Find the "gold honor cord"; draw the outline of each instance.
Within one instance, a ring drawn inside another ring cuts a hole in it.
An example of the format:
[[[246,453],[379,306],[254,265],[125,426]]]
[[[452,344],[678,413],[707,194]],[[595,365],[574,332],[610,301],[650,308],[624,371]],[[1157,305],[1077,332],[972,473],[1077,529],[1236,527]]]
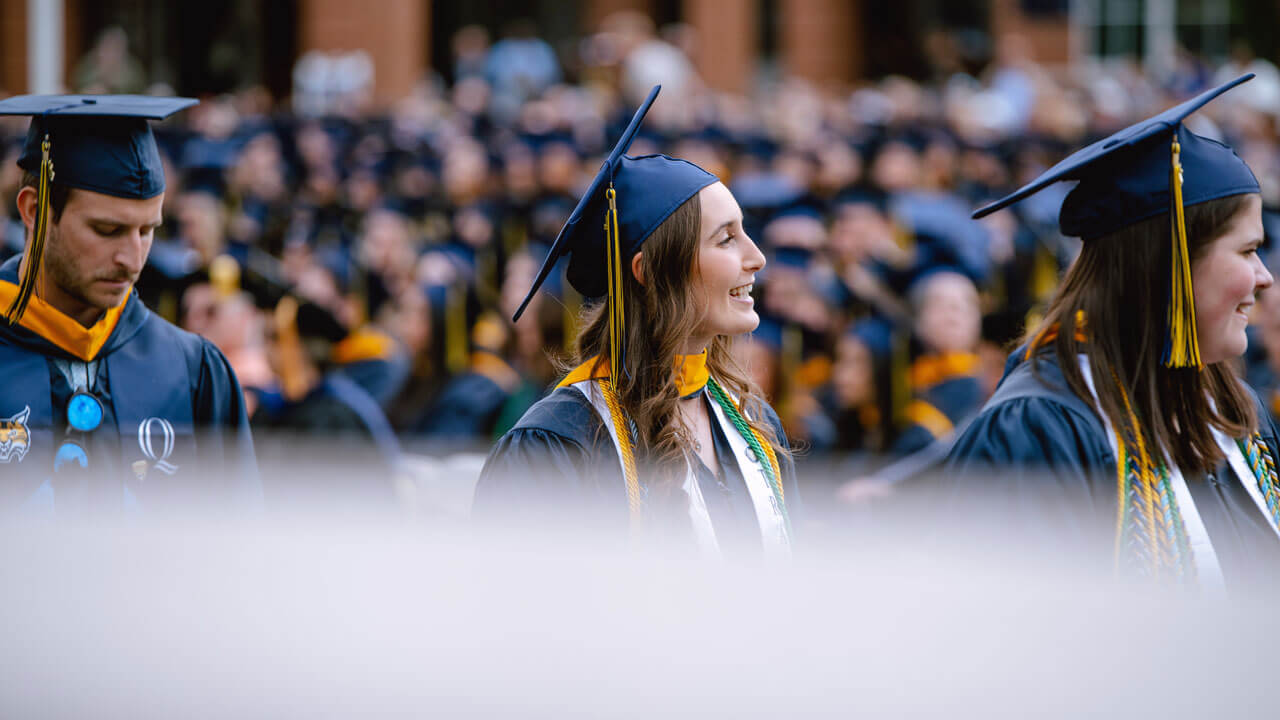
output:
[[[50,207],[50,185],[53,178],[53,164],[51,158],[49,135],[46,133],[42,141],[42,153],[37,191],[37,207],[34,231],[30,248],[26,258],[27,265],[20,284],[19,291],[6,312],[6,319],[10,326],[16,325],[21,319],[27,307],[42,267],[42,259]]]
[[[1185,216],[1182,197],[1183,169],[1180,163],[1180,145],[1175,134],[1172,146],[1171,179],[1170,177],[1172,240],[1170,299],[1168,309],[1169,345],[1165,359],[1165,366],[1171,368],[1190,368],[1203,369],[1198,342],[1191,269],[1185,226]]]
[[[624,477],[632,532],[638,532],[642,519],[642,498],[636,463],[630,433],[630,425],[627,421],[616,392],[612,377],[599,384],[609,409],[623,463]]]
[[[1169,480],[1168,469],[1157,465],[1145,443],[1141,427],[1124,388],[1113,370],[1112,378],[1120,392],[1126,415],[1126,423],[1133,434],[1137,453],[1135,458],[1119,428],[1114,429],[1118,451],[1117,464],[1118,507],[1115,546],[1115,563],[1118,570],[1136,530],[1147,554],[1147,568],[1155,578],[1166,572],[1177,578],[1194,578],[1197,572],[1181,512]]]

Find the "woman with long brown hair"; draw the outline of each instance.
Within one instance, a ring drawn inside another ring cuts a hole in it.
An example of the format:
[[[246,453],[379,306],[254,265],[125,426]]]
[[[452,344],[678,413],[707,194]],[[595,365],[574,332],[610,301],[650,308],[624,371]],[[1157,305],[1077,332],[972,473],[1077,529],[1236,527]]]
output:
[[[1060,180],[1079,180],[1064,202],[1059,218],[1063,235],[1082,237],[1082,253],[1069,269],[1042,322],[1011,357],[1001,384],[981,415],[957,440],[949,460],[950,470],[1014,481],[1023,500],[1043,490],[1052,501],[1029,513],[1048,525],[1084,527],[1069,516],[1083,507],[1112,527],[1115,564],[1150,575],[1218,584],[1266,577],[1280,558],[1280,484],[1276,477],[1277,433],[1254,395],[1238,376],[1234,363],[1246,351],[1248,314],[1257,293],[1273,283],[1257,252],[1263,240],[1259,186],[1251,171],[1228,146],[1192,133],[1181,124],[1185,117],[1221,93],[1249,79],[1247,75],[1081,150],[1014,194],[974,214],[982,217]]]
[[[607,527],[686,535],[707,552],[718,552],[727,545],[759,547],[769,554],[789,552],[791,537],[789,506],[795,499],[795,474],[780,421],[731,354],[732,338],[753,331],[759,322],[750,293],[765,259],[742,227],[742,212],[730,192],[715,176],[686,161],[659,155],[623,156],[659,89],[654,88],[562,230],[536,279],[530,298],[562,255],[569,254],[568,281],[586,297],[603,299],[588,305],[568,373],[553,392],[533,406],[491,452],[476,489],[476,511],[481,514],[519,513],[549,520],[574,516],[574,527]]]

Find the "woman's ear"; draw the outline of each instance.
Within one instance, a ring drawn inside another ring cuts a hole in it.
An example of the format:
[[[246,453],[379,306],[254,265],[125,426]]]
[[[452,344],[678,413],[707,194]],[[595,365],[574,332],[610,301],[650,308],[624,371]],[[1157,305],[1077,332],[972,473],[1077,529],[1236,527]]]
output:
[[[636,252],[633,256],[631,262],[631,269],[636,280],[642,286],[646,285],[644,274],[644,268],[641,252]]]

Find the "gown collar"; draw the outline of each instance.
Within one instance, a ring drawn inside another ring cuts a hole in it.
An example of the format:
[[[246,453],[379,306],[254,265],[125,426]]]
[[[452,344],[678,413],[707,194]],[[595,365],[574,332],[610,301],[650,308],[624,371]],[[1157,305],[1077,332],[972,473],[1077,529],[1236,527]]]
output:
[[[701,353],[690,355],[676,355],[673,364],[673,379],[682,400],[698,396],[705,388],[709,378],[709,371],[707,367],[707,352],[705,348]],[[570,372],[556,387],[566,387],[585,380],[605,379],[610,377],[610,369],[608,361],[604,356],[596,356],[589,359]]]

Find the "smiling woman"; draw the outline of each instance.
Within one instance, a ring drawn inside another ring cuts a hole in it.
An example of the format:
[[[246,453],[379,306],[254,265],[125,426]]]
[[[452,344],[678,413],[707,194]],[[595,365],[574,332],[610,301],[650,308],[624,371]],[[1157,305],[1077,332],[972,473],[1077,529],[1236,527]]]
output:
[[[1259,292],[1272,284],[1272,277],[1257,253],[1264,240],[1260,195],[1250,194],[1230,197],[1222,201],[1229,219],[1223,225],[1225,231],[1210,242],[1201,244],[1193,252],[1192,270],[1197,326],[1202,362],[1213,364],[1242,356],[1247,349],[1248,339],[1246,333],[1250,311]]]
[[[949,466],[962,481],[999,467],[1015,494],[1057,493],[1052,503],[1022,506],[1046,511],[1038,528],[1059,527],[1073,546],[1090,544],[1079,529],[1100,509],[1115,530],[1112,546],[1117,566],[1180,582],[1243,583],[1270,578],[1280,557],[1280,479],[1276,476],[1277,436],[1257,398],[1238,376],[1234,363],[1246,350],[1248,314],[1256,295],[1273,283],[1256,252],[1263,239],[1259,186],[1250,169],[1227,145],[1192,134],[1181,122],[1186,116],[1250,75],[1210,91],[1076,153],[1018,192],[975,214],[983,216],[1060,180],[1080,181],[1065,199],[1060,215],[1062,234],[1082,237],[1083,247],[1038,326],[1007,364],[1006,376],[983,412],[955,442]]]
[[[647,532],[658,537],[688,537],[707,553],[751,551],[787,554],[791,543],[790,506],[795,500],[794,469],[779,420],[732,356],[733,338],[754,330],[759,322],[750,292],[765,259],[742,227],[742,212],[729,190],[714,176],[686,161],[657,155],[634,158],[623,155],[657,92],[654,88],[557,239],[530,293],[530,297],[563,254],[569,254],[568,280],[586,297],[601,299],[587,307],[569,371],[556,390],[533,406],[493,449],[477,486],[476,513],[508,519],[513,513],[554,522],[572,516],[574,525]]]

